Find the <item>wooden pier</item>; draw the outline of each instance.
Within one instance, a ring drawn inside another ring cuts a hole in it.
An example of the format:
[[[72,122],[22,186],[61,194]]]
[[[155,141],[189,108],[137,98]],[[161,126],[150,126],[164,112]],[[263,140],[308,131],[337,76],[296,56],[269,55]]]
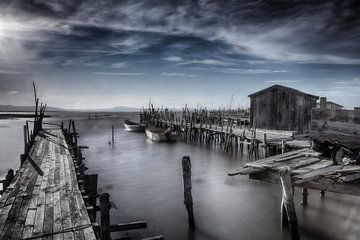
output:
[[[25,160],[12,182],[7,188],[0,200],[0,239],[33,239],[37,238],[52,239],[96,239],[92,224],[79,186],[77,174],[74,161],[64,135],[60,129],[56,130],[45,130],[40,132],[35,138],[35,142],[27,158],[32,159],[43,171],[42,177],[32,165],[30,161]]]
[[[185,107],[181,113],[170,111],[166,109],[154,109],[152,106],[148,109],[144,109],[140,114],[140,120],[142,124],[149,126],[153,126],[170,127],[177,135],[180,140],[195,143],[202,143],[206,145],[220,145],[223,150],[227,152],[235,152],[243,150],[244,145],[248,147],[250,153],[256,153],[260,145],[268,149],[272,147],[278,149],[291,148],[289,149],[305,148],[309,147],[310,143],[306,134],[298,135],[293,131],[263,129],[259,129],[254,126],[249,125],[250,118],[243,112],[230,115],[226,110],[214,110],[209,112],[205,109],[191,111]]]

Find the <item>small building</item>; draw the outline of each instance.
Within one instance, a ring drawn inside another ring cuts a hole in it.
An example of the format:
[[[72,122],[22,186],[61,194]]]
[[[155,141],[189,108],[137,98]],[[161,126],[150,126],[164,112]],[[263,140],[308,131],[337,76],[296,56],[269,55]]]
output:
[[[299,133],[304,133],[308,131],[311,117],[311,109],[316,107],[317,99],[320,97],[306,93],[305,93],[295,89],[279,85],[275,85],[249,95],[251,103],[250,104],[250,122],[258,128],[295,131]]]
[[[344,107],[341,105],[331,101],[327,101],[326,97],[320,97],[320,101],[317,103],[317,107],[319,108],[336,109],[341,109]]]

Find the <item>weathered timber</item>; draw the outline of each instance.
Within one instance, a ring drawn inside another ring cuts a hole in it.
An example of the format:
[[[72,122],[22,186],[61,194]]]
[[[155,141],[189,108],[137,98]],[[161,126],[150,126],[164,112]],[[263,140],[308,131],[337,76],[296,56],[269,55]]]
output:
[[[143,240],[162,240],[165,238],[161,235],[158,236],[150,237],[142,239]]]
[[[145,221],[138,221],[140,222],[123,223],[114,225],[110,225],[110,230],[111,232],[124,231],[140,229],[148,227],[147,226],[147,222]]]
[[[293,187],[291,182],[290,173],[289,169],[285,168],[278,172],[280,177],[282,188],[282,198],[281,209],[282,223],[287,222],[289,226],[290,235],[292,240],[296,240],[299,239],[299,235],[298,231],[297,220],[294,202],[293,195]]]
[[[111,234],[110,236],[111,231],[110,226],[110,202],[109,197],[111,196],[107,193],[104,193],[100,195],[99,199],[100,203],[101,215],[101,240],[110,240],[111,238]]]

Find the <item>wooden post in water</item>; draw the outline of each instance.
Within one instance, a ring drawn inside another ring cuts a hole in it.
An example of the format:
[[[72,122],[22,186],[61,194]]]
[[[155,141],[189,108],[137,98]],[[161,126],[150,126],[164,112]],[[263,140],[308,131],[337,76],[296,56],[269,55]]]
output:
[[[108,193],[104,193],[99,196],[100,205],[101,225],[101,240],[109,240],[111,239],[110,228],[110,205],[109,194]]]
[[[184,199],[184,203],[188,212],[188,219],[190,227],[193,228],[195,225],[193,210],[192,190],[191,175],[191,166],[190,157],[185,155],[182,159],[182,169],[183,181]]]
[[[294,204],[293,193],[293,188],[290,176],[290,173],[289,168],[285,168],[279,171],[280,180],[282,185],[282,194],[281,211],[281,215],[282,225],[284,226],[288,224],[289,225],[289,229],[290,235],[292,240],[298,240],[299,238],[296,213]]]
[[[114,126],[112,124],[112,144],[114,144]]]

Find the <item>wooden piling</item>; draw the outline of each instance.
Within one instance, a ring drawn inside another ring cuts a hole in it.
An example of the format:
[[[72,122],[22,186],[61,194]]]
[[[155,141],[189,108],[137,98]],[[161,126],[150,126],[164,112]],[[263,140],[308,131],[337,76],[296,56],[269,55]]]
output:
[[[98,174],[93,174],[89,175],[88,174],[84,175],[84,185],[86,193],[89,197],[89,204],[94,210],[90,213],[91,221],[94,222],[95,222],[96,218],[96,211],[95,211],[97,204],[96,206],[97,196],[97,192],[98,178]]]
[[[308,202],[308,190],[307,188],[303,188],[302,191],[302,204],[303,206],[307,206]]]
[[[112,124],[112,144],[114,144],[114,126]]]
[[[111,239],[110,224],[110,202],[109,197],[110,197],[108,193],[104,193],[99,196],[100,205],[101,225],[101,230],[100,228],[101,234],[101,240],[109,240]]]
[[[289,230],[290,234],[292,240],[298,240],[299,238],[296,213],[294,203],[293,192],[293,188],[290,176],[290,172],[288,168],[285,168],[279,171],[280,180],[282,185],[282,193],[281,212],[282,222],[283,226],[287,224],[289,226]]]
[[[193,212],[193,202],[192,195],[191,170],[191,166],[190,157],[185,155],[182,159],[182,169],[183,181],[184,199],[184,203],[186,207],[188,214],[188,220],[190,227],[194,227],[195,226],[195,222]]]

